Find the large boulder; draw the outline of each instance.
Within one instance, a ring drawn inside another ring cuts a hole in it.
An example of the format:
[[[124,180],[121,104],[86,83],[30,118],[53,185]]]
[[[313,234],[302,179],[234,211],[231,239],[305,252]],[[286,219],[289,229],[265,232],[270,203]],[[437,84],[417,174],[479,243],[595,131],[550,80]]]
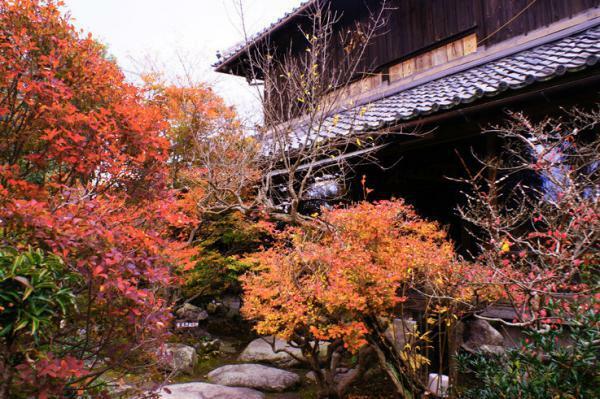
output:
[[[484,320],[479,319],[475,319],[465,324],[464,335],[464,340],[461,347],[467,351],[473,353],[478,352],[498,354],[503,352],[503,345],[504,339],[501,333],[494,328],[491,324]]]
[[[189,303],[185,303],[185,304],[178,308],[175,313],[179,320],[183,321],[192,322],[197,322],[205,320],[209,317],[208,313],[203,309]]]
[[[181,372],[192,373],[198,360],[196,351],[193,347],[181,344],[175,344],[165,344],[159,353],[160,357],[160,362],[163,367],[172,371]]]
[[[284,367],[292,367],[301,363],[296,358],[303,358],[301,350],[293,347],[289,345],[283,340],[269,336],[256,339],[251,342],[243,351],[240,355],[238,360],[242,362],[258,362],[269,363]]]
[[[229,386],[252,388],[268,391],[281,392],[289,389],[300,383],[300,378],[297,374],[287,371],[275,368],[257,364],[238,364],[224,366],[214,370],[208,374],[208,380],[212,383]]]
[[[499,356],[504,354],[505,352],[505,348],[504,346],[496,345],[481,345],[478,351],[485,354],[489,354]]]
[[[237,388],[198,382],[192,382],[194,383],[177,384],[164,387],[158,394],[161,399],[263,399],[266,397],[260,392],[252,389],[244,388]]]
[[[268,336],[252,340],[239,356],[238,360],[242,362],[253,363],[268,363],[283,367],[293,367],[298,365],[305,359],[302,353],[301,349],[292,346],[280,339],[272,336]],[[319,356],[322,361],[326,358],[328,346],[328,342],[321,342],[319,349]]]
[[[417,325],[416,321],[409,319],[394,319],[389,325],[384,334],[387,340],[394,345],[395,350],[399,353],[403,351],[406,344],[413,344],[415,341],[417,330]]]

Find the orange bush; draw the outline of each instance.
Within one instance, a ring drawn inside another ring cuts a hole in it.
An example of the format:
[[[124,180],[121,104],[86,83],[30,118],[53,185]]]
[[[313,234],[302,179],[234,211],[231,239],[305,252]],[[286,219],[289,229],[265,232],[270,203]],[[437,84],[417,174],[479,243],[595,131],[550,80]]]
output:
[[[409,294],[417,293],[430,299],[430,310],[450,318],[461,304],[472,299],[473,291],[465,283],[465,276],[473,271],[470,265],[457,261],[453,246],[437,223],[420,219],[411,207],[397,199],[374,204],[363,202],[348,208],[339,208],[324,212],[321,219],[325,228],[306,229],[292,228],[283,233],[283,239],[274,247],[254,256],[261,272],[249,275],[244,279],[245,301],[242,311],[245,316],[257,321],[256,330],[261,334],[272,334],[301,346],[310,357],[314,347],[306,343],[323,341],[340,342],[350,352],[357,353],[365,344],[380,345],[385,318],[403,317],[402,306],[408,299]],[[427,362],[421,355],[415,362],[415,355],[410,359],[405,356],[408,369]]]

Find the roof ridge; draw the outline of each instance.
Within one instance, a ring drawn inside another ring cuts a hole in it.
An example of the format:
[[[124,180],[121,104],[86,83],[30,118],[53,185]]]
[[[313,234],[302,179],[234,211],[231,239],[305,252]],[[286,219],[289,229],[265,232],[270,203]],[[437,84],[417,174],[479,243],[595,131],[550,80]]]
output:
[[[221,58],[211,66],[217,68],[225,64],[248,47],[255,43],[268,33],[281,27],[291,19],[319,0],[301,0],[300,4],[268,26],[264,28],[224,50],[221,54]]]

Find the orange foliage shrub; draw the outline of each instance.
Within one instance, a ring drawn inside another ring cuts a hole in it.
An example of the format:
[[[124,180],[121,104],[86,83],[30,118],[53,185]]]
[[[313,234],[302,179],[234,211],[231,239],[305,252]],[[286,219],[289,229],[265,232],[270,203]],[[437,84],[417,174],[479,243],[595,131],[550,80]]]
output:
[[[322,219],[330,228],[325,232],[290,229],[285,233],[287,240],[283,240],[273,248],[256,255],[255,259],[263,269],[261,273],[247,276],[244,281],[245,295],[244,315],[258,321],[256,328],[260,334],[275,334],[285,339],[291,339],[297,331],[308,328],[317,339],[343,338],[348,348],[354,351],[364,344],[368,330],[361,320],[367,315],[390,316],[400,304],[406,301],[409,289],[419,287],[434,293],[441,293],[456,285],[457,271],[461,266],[454,261],[455,255],[452,245],[437,224],[420,219],[411,208],[400,201],[389,201],[376,204],[364,203],[345,209],[326,210]]]
[[[283,233],[283,239],[272,248],[256,255],[255,259],[262,271],[244,278],[245,301],[242,311],[245,316],[257,321],[256,329],[259,334],[272,334],[299,345],[309,357],[314,347],[307,343],[320,341],[341,342],[346,349],[355,353],[366,344],[382,345],[381,332],[385,330],[385,323],[381,320],[403,314],[403,305],[411,294],[417,293],[430,299],[431,306],[439,313],[451,314],[450,307],[471,299],[473,294],[470,288],[463,284],[466,273],[471,273],[470,266],[457,261],[452,244],[437,224],[419,218],[411,207],[398,200],[373,204],[364,202],[351,207],[324,211],[322,220],[327,229],[306,229],[292,228]],[[412,363],[407,358],[407,364],[416,364],[413,356]]]

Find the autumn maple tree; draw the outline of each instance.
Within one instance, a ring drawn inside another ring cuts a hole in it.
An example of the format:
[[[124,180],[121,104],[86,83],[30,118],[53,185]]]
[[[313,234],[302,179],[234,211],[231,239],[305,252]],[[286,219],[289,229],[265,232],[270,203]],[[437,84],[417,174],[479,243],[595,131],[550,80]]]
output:
[[[301,348],[316,376],[322,398],[342,396],[349,384],[364,372],[361,357],[372,350],[402,396],[410,399],[419,392],[424,392],[423,369],[430,362],[424,354],[441,322],[446,328],[454,322],[462,307],[461,303],[471,300],[473,291],[461,281],[472,271],[467,264],[457,261],[452,244],[437,224],[419,218],[411,207],[398,200],[373,204],[364,202],[350,207],[324,211],[318,228],[290,228],[285,232],[278,245],[255,256],[260,272],[248,275],[244,280],[245,302],[242,310],[244,315],[257,321],[256,329],[260,334],[275,335]],[[406,345],[400,348],[385,336],[392,318],[400,318],[408,323],[411,313],[407,305],[415,292],[427,298],[425,309],[427,322],[407,332]],[[358,373],[338,379],[340,360],[346,351],[358,355]],[[323,345],[327,345],[325,361],[319,354]]]
[[[170,318],[167,304],[163,296],[165,288],[172,282],[171,266],[189,255],[177,241],[177,236],[193,222],[194,217],[167,186],[169,142],[164,135],[169,126],[160,107],[150,102],[148,93],[127,82],[117,65],[107,57],[104,47],[92,37],[76,30],[61,11],[61,3],[53,0],[0,0],[0,244],[20,253],[31,247],[61,259],[67,271],[80,277],[58,284],[75,295],[74,306],[59,319],[43,325],[31,318],[14,333],[0,334],[0,398],[17,397],[22,394],[63,397],[68,390],[82,396],[99,390],[102,376],[109,370],[127,370],[143,362],[148,348],[153,352],[163,339]],[[35,287],[27,275],[11,277],[26,287]],[[15,302],[27,301],[24,295]]]
[[[200,302],[207,297],[213,297],[228,293],[239,293],[240,287],[238,277],[249,268],[242,260],[243,255],[257,249],[269,236],[270,225],[259,218],[256,184],[261,179],[259,143],[255,138],[248,134],[234,108],[227,105],[207,84],[193,80],[189,75],[168,78],[151,68],[143,76],[151,104],[160,108],[169,127],[165,133],[170,145],[169,169],[170,183],[180,194],[179,205],[192,215],[197,216],[198,222],[190,229],[183,229],[187,234],[184,239],[196,250],[193,267],[177,270],[182,279],[181,290],[176,293],[177,302]],[[192,68],[182,61],[182,70],[188,70]]]
[[[158,72],[143,73],[145,86],[151,97],[151,103],[161,109],[169,127],[166,134],[170,144],[170,169],[173,186],[184,187],[188,190],[199,189],[198,194],[192,197],[197,200],[204,197],[206,204],[200,200],[197,205],[199,213],[209,210],[214,206],[224,206],[225,200],[219,201],[219,195],[213,192],[218,191],[224,195],[232,195],[228,191],[242,195],[236,183],[244,189],[257,178],[256,171],[252,171],[253,163],[256,159],[256,143],[247,137],[238,116],[233,107],[227,106],[222,98],[215,93],[209,85],[194,81],[190,77],[167,80]],[[217,203],[212,205],[211,200]]]

